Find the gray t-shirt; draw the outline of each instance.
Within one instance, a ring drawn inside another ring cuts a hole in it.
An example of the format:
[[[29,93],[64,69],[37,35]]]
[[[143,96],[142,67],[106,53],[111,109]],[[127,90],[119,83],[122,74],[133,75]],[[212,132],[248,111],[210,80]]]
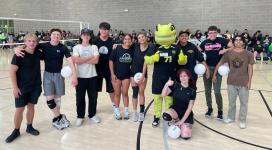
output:
[[[248,65],[251,64],[251,65],[254,64],[254,60],[253,53],[250,52],[245,50],[241,52],[236,52],[233,50],[226,52],[223,56],[221,60],[224,63],[228,63],[229,65],[230,71],[228,75],[227,82],[227,84],[238,86],[246,86],[248,82],[249,78],[248,71]]]
[[[81,44],[79,44],[73,47],[73,56],[80,57],[94,56],[98,56],[99,55],[97,46],[96,45],[92,45],[86,46],[86,47]],[[84,63],[82,64],[77,64],[77,74],[78,78],[89,78],[97,76],[96,67],[95,69],[95,64]]]

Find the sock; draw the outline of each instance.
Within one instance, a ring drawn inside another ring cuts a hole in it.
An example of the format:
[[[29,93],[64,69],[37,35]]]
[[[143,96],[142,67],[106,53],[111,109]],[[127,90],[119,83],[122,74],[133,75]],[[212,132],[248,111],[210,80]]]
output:
[[[140,113],[144,113],[145,105],[140,105]]]

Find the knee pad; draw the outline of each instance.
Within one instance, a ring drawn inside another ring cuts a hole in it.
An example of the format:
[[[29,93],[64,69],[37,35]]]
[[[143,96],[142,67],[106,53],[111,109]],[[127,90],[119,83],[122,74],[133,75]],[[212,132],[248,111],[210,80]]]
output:
[[[172,119],[171,115],[165,112],[164,112],[162,116],[165,121],[172,121]]]
[[[54,99],[47,101],[47,104],[50,109],[54,109],[56,107],[56,103],[55,103]]]
[[[133,88],[132,86],[133,95],[132,93],[132,98],[138,99],[136,98],[138,98],[139,88],[138,86],[134,86]]]
[[[58,99],[54,99],[56,105],[60,107],[61,105],[61,99],[59,97]]]

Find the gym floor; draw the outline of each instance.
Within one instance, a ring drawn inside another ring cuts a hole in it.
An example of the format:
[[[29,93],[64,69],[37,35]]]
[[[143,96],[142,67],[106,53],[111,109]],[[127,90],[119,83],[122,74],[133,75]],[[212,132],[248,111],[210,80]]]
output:
[[[5,138],[10,134],[13,129],[13,118],[15,109],[11,83],[9,75],[9,65],[12,57],[12,53],[8,51],[0,51],[0,150],[46,149],[50,150],[61,149],[69,150],[80,149],[85,149],[104,150],[108,149],[115,150],[160,150],[164,149],[175,150],[185,149],[224,150],[241,149],[245,150],[268,149],[272,149],[272,131],[271,127],[272,121],[272,114],[271,110],[272,106],[272,63],[264,64],[258,63],[254,65],[254,70],[252,82],[252,88],[250,91],[247,120],[247,129],[239,129],[239,121],[237,121],[239,112],[239,99],[237,99],[237,118],[235,123],[227,124],[218,121],[214,118],[210,119],[205,118],[206,106],[202,76],[198,80],[198,92],[194,108],[193,108],[195,120],[193,127],[193,137],[189,140],[165,138],[163,123],[157,128],[153,128],[151,124],[153,119],[153,110],[151,88],[152,67],[149,68],[149,75],[148,84],[146,90],[146,117],[143,123],[133,122],[132,119],[119,121],[114,118],[112,109],[109,97],[105,91],[100,93],[98,97],[97,115],[103,120],[100,124],[94,124],[85,117],[84,124],[80,127],[75,127],[76,113],[75,89],[70,84],[70,79],[66,79],[66,94],[62,99],[62,103],[61,112],[67,115],[67,117],[71,122],[71,127],[60,131],[55,129],[51,124],[52,114],[46,105],[45,97],[42,94],[36,107],[36,111],[33,126],[39,130],[41,134],[36,137],[30,135],[25,132],[26,124],[26,119],[23,120],[21,128],[21,136],[13,142],[9,144],[5,143]],[[222,93],[224,105],[224,116],[226,116],[228,108],[228,100],[226,88],[226,77],[223,77],[222,88]],[[217,112],[214,97],[213,98],[214,112]],[[130,109],[132,112],[132,104],[130,98]],[[43,74],[43,61],[41,64]],[[123,106],[121,102],[121,111]]]

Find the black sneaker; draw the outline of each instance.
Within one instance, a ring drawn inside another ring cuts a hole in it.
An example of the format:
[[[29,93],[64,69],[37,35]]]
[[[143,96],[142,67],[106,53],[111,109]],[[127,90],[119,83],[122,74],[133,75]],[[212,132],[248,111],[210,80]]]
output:
[[[11,135],[7,137],[5,141],[7,142],[5,143],[10,143],[18,137],[20,136],[20,132],[19,129],[14,129]]]
[[[152,125],[153,127],[157,127],[159,124],[160,118],[156,118],[154,115],[154,121],[153,119]]]
[[[205,117],[210,118],[212,117],[213,109],[212,108],[208,108],[208,110],[205,114]]]
[[[40,134],[40,132],[32,127],[33,126],[28,126],[26,130],[26,132],[32,135],[36,136]]]
[[[223,111],[218,111],[217,120],[222,121],[223,121]]]

